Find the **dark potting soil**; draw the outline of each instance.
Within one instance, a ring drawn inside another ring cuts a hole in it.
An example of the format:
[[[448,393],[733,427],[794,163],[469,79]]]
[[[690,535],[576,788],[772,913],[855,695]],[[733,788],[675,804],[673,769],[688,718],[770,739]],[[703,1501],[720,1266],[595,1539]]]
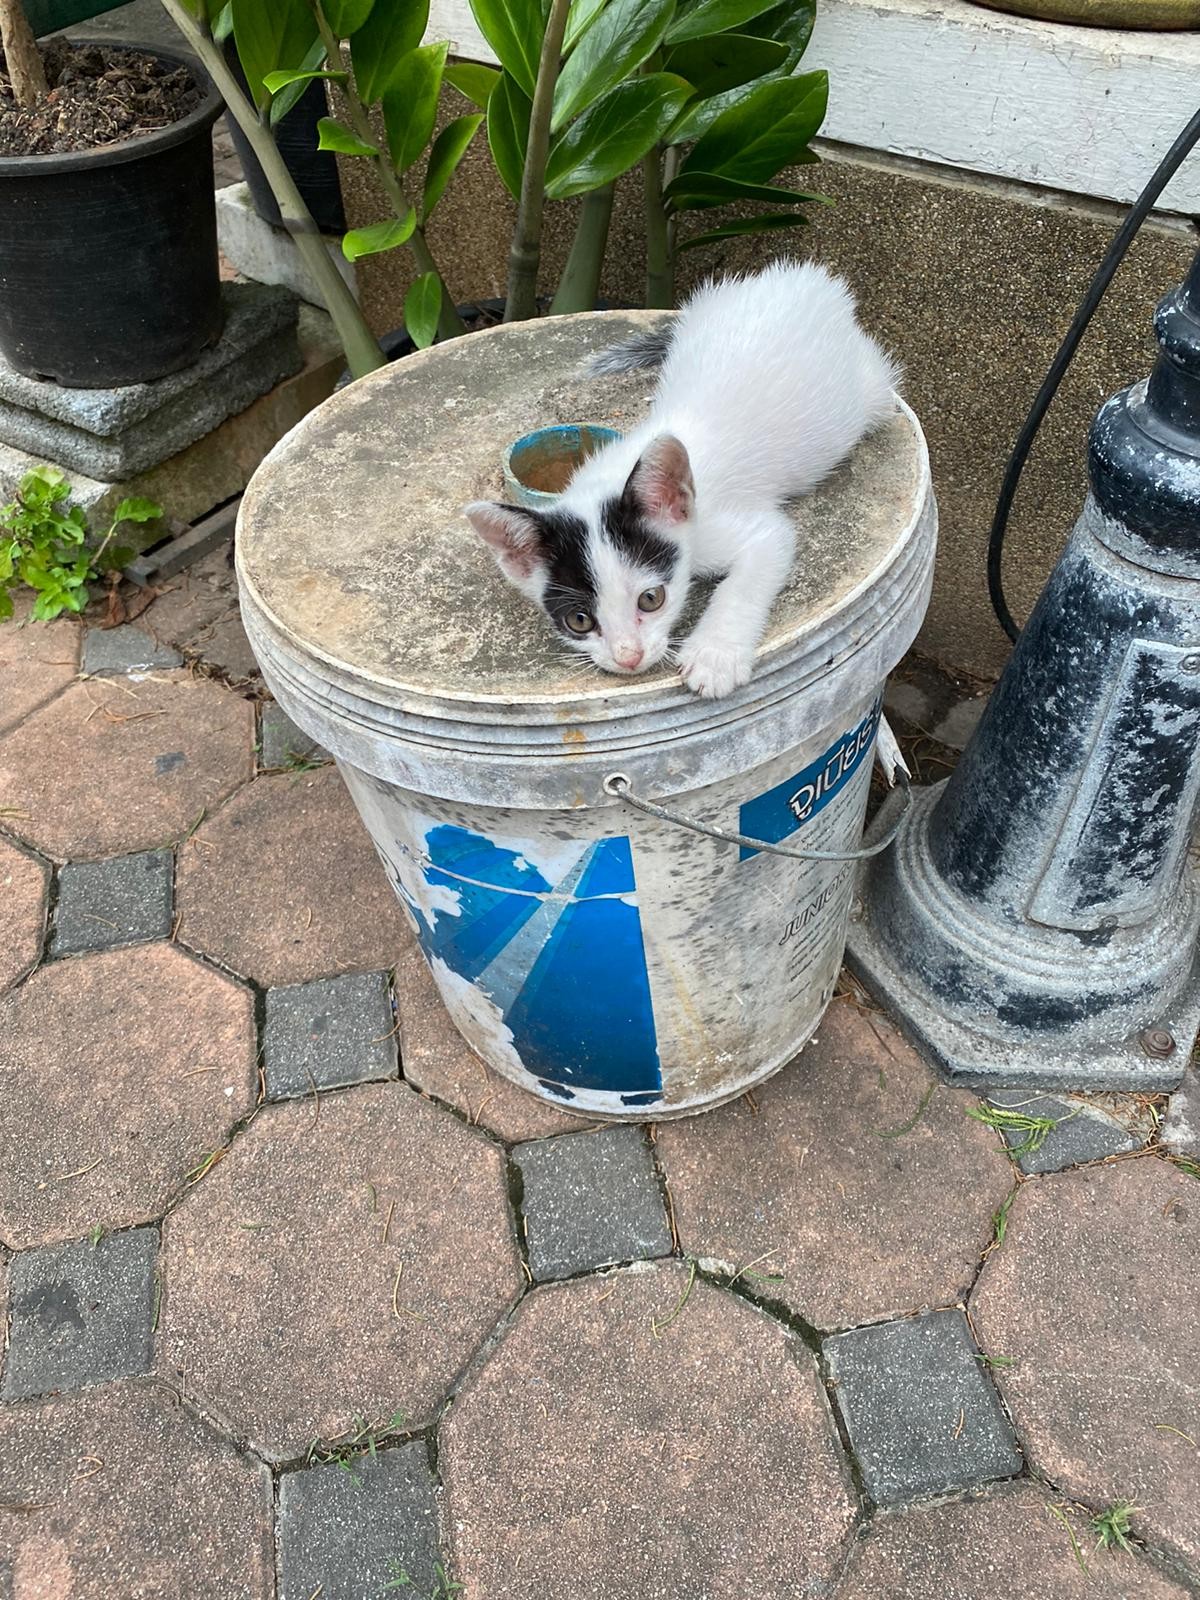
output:
[[[0,69],[0,157],[64,153],[96,149],[144,135],[180,121],[201,103],[203,94],[188,68],[129,50],[92,46],[73,46],[62,39],[52,39],[39,46],[51,91],[46,99],[30,109],[17,104],[6,73]]]

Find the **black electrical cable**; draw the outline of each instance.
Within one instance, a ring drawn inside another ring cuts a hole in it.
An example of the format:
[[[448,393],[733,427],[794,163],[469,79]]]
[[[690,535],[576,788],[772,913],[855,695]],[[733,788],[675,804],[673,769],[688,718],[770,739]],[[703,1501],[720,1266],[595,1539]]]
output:
[[[1003,590],[1001,569],[1004,540],[1011,507],[1030,448],[1079,343],[1105,291],[1147,215],[1170,180],[1200,138],[1200,110],[1196,112],[1164,156],[1113,239],[1080,304],[1022,426],[1006,468],[989,537],[987,571],[989,597],[998,621],[1010,639],[1015,642],[1020,633],[1008,608]]]

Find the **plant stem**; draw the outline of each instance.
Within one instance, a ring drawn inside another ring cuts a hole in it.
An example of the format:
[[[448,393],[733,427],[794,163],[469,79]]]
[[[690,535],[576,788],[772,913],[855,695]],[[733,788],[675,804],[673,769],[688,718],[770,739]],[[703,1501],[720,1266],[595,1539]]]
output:
[[[357,378],[384,365],[386,361],[349,288],[328,253],[326,246],[279,152],[269,128],[263,124],[228,67],[221,48],[179,0],[161,0],[164,7],[192,45],[223,95],[228,111],[238,123],[266,176],[279,207],[282,222],[318,287],[343,348],[352,375]]]
[[[568,259],[550,307],[551,314],[593,310],[598,294],[614,199],[614,184],[609,184],[585,195]]]
[[[49,89],[42,60],[32,28],[25,14],[21,0],[0,0],[0,36],[9,80],[18,104],[24,108],[31,108],[48,95]]]
[[[647,308],[671,308],[675,301],[674,262],[670,226],[663,200],[663,150],[656,146],[643,159],[646,248],[646,290],[645,301]]]
[[[345,102],[352,129],[359,138],[375,149],[374,162],[379,179],[397,219],[404,220],[414,208],[409,200],[401,177],[396,171],[386,145],[377,138],[367,110],[358,93],[352,74],[346,74],[346,81],[338,86]],[[423,228],[418,224],[407,242],[420,273],[434,272],[441,285],[441,302],[438,325],[439,336],[444,339],[460,336],[468,331],[455,306],[426,241]],[[340,42],[325,17],[319,0],[310,0],[324,49],[328,71],[345,72]]]
[[[512,239],[504,321],[526,320],[536,315],[537,276],[540,258],[545,192],[545,172],[548,156],[553,103],[570,0],[552,0],[542,45],[530,119],[517,218]]]

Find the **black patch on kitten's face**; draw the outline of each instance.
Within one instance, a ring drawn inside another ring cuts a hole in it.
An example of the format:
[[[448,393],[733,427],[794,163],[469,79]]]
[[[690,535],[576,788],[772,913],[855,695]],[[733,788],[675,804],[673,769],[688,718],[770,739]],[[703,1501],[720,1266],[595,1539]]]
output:
[[[657,533],[647,521],[636,495],[628,485],[620,497],[607,500],[601,507],[601,525],[610,542],[626,558],[630,565],[650,570],[666,581],[673,575],[679,551],[673,542]]]
[[[579,636],[567,628],[565,617],[581,609],[594,616],[596,607],[595,581],[587,557],[587,526],[581,518],[565,511],[529,513],[538,526],[541,552],[548,576],[542,602],[549,616],[567,637],[578,641]]]

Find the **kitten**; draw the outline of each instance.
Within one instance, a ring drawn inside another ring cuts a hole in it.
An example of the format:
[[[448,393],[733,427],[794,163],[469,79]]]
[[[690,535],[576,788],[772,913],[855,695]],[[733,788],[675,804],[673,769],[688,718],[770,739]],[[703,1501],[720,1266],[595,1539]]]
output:
[[[650,413],[644,423],[583,461],[552,509],[538,512],[487,502],[469,504],[464,513],[491,548],[505,576],[545,611],[568,643],[606,671],[628,674],[646,670],[664,658],[694,577],[723,574],[695,628],[676,650],[684,682],[700,696],[720,697],[747,683],[770,610],[791,569],[796,536],[782,501],[813,489],[891,409],[898,368],[856,322],[853,296],[845,283],[817,265],[777,262],[757,275],[705,285],[663,332],[639,336],[594,362],[591,372],[663,365]]]

